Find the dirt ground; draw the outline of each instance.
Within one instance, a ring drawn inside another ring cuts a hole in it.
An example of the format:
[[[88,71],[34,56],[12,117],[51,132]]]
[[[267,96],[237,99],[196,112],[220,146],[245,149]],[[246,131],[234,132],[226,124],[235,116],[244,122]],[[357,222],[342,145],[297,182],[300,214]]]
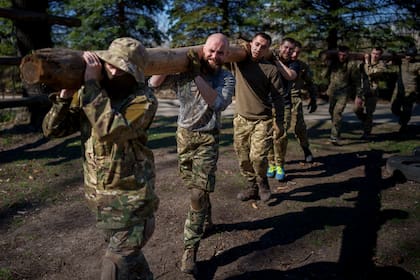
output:
[[[266,205],[260,201],[240,202],[235,197],[245,183],[239,172],[237,160],[233,150],[231,120],[227,119],[221,142],[216,191],[212,196],[214,222],[218,227],[201,242],[198,254],[199,273],[195,279],[293,279],[299,280],[312,279],[420,279],[420,184],[412,181],[399,181],[385,170],[386,158],[400,151],[398,147],[392,147],[394,138],[399,137],[397,124],[381,124],[374,128],[375,137],[370,144],[359,140],[359,126],[347,126],[343,147],[326,144],[327,127],[325,123],[313,122],[308,124],[315,161],[311,164],[302,163],[303,155],[294,138],[290,137],[286,169],[288,177],[284,184],[270,179],[273,197]],[[43,185],[43,196],[31,193],[14,203],[0,209],[0,279],[99,279],[101,257],[106,245],[83,198],[82,173],[78,136],[73,135],[65,139],[46,141],[39,133],[16,129],[1,133],[0,137],[8,136],[11,140],[0,145],[0,201],[10,195],[8,185],[25,185],[27,189],[36,184]],[[183,225],[188,207],[188,194],[177,172],[177,162],[174,132],[174,118],[158,118],[152,129],[150,145],[154,150],[157,172],[156,190],[160,198],[156,229],[144,252],[156,279],[194,279],[179,270],[182,251]],[[399,138],[401,142],[420,139],[420,129],[412,126],[412,134]]]

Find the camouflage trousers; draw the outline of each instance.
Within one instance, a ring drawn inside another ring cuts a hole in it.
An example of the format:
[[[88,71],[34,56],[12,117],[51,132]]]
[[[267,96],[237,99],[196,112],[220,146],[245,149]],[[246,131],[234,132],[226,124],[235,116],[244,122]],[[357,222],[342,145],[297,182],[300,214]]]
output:
[[[234,129],[234,148],[238,158],[240,171],[242,175],[246,178],[248,182],[256,182],[258,178],[261,180],[266,177],[266,173],[268,166],[268,155],[269,151],[272,147],[272,135],[273,127],[272,118],[265,120],[249,120],[239,115],[236,115],[233,121]]]
[[[376,109],[378,98],[376,94],[372,94],[371,96],[365,97],[365,99],[362,106],[360,107],[354,105],[353,110],[359,120],[362,122],[363,128],[364,133],[369,134],[371,133],[373,126],[373,115]]]
[[[329,96],[329,112],[331,119],[332,125],[331,132],[331,136],[336,138],[340,137],[341,133],[342,121],[342,115],[344,111],[348,101],[348,96],[346,92],[341,92],[337,93],[332,94],[334,95]]]
[[[416,100],[416,93],[414,92],[409,93],[405,93],[395,90],[391,99],[391,109],[394,115],[395,115],[400,118],[399,119],[399,123],[402,125],[407,125],[411,118],[414,103]]]
[[[215,182],[215,174],[217,167],[219,144],[219,132],[193,132],[183,128],[177,128],[177,149],[180,175],[188,188],[198,188],[210,192],[214,192]]]
[[[154,217],[150,217],[142,222],[131,227],[123,229],[112,229],[104,230],[105,240],[109,243],[102,263],[101,280],[123,280],[127,279],[131,280],[138,279],[142,279],[153,280],[153,275],[145,258],[141,250],[145,245],[152,235],[155,227],[155,221]]]
[[[184,248],[193,248],[198,246],[203,234],[203,229],[206,219],[211,216],[211,210],[210,193],[215,191],[215,174],[217,167],[219,144],[219,132],[193,132],[183,128],[178,128],[177,133],[177,147],[180,173],[182,178],[190,192],[191,205],[184,226]]]
[[[273,147],[270,151],[268,156],[269,164],[277,166],[284,166],[288,143],[288,130],[292,128],[296,139],[297,139],[301,147],[309,149],[309,143],[307,133],[307,128],[304,119],[303,107],[302,100],[300,96],[291,96],[292,108],[285,108],[284,117],[284,134],[277,140],[279,141],[273,140]],[[276,140],[276,133],[277,132],[273,131],[273,136]]]

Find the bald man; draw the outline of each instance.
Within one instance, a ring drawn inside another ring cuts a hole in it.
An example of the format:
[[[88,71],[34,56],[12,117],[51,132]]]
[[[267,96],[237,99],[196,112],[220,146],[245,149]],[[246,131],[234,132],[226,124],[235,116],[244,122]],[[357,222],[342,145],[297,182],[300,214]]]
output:
[[[180,103],[180,109],[178,114],[177,147],[180,174],[190,194],[190,205],[184,228],[184,251],[181,262],[181,269],[184,273],[197,274],[196,257],[197,251],[204,232],[209,231],[212,227],[210,194],[215,188],[215,176],[219,146],[219,138],[221,126],[221,112],[226,109],[231,102],[235,86],[235,79],[230,72],[221,68],[227,56],[229,48],[229,43],[226,37],[220,33],[216,33],[209,36],[202,48],[196,52],[191,51],[187,54],[190,61],[190,68],[188,72],[175,75],[153,75],[149,81],[149,86],[158,89],[164,89],[171,88],[175,90]]]

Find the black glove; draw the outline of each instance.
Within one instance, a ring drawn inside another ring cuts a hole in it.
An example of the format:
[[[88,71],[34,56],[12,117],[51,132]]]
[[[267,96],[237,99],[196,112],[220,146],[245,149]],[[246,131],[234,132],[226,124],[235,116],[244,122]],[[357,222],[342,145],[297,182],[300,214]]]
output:
[[[311,98],[309,104],[307,106],[308,111],[309,109],[309,113],[312,113],[316,111],[317,109],[317,105],[316,98]]]
[[[193,49],[189,49],[187,56],[189,60],[189,71],[192,73],[196,75],[200,75],[201,73],[201,64],[200,59],[197,52],[196,53]]]

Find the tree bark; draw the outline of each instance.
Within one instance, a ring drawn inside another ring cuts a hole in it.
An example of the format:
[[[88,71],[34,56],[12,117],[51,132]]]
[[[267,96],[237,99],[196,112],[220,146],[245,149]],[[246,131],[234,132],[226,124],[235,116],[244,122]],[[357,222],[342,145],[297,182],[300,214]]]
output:
[[[77,27],[81,26],[81,19],[57,16],[48,15],[47,13],[43,12],[35,12],[27,10],[20,9],[4,8],[0,8],[0,17],[10,19],[15,21],[26,22],[36,23],[41,22],[46,22],[50,25],[56,24],[61,25],[72,27]]]
[[[57,48],[46,48],[37,50],[23,58],[20,67],[21,76],[23,81],[29,84],[43,84],[54,90],[59,90],[64,88],[71,89],[77,89],[83,84],[85,63],[82,57],[83,51]],[[191,48],[197,50],[203,46],[192,46],[188,47],[170,49],[166,48],[147,48],[149,61],[145,69],[145,76],[150,76],[156,74],[171,74],[188,71],[188,62],[187,53]],[[246,51],[239,46],[234,45],[230,46],[228,57],[226,62],[235,62],[243,60],[246,56]]]

